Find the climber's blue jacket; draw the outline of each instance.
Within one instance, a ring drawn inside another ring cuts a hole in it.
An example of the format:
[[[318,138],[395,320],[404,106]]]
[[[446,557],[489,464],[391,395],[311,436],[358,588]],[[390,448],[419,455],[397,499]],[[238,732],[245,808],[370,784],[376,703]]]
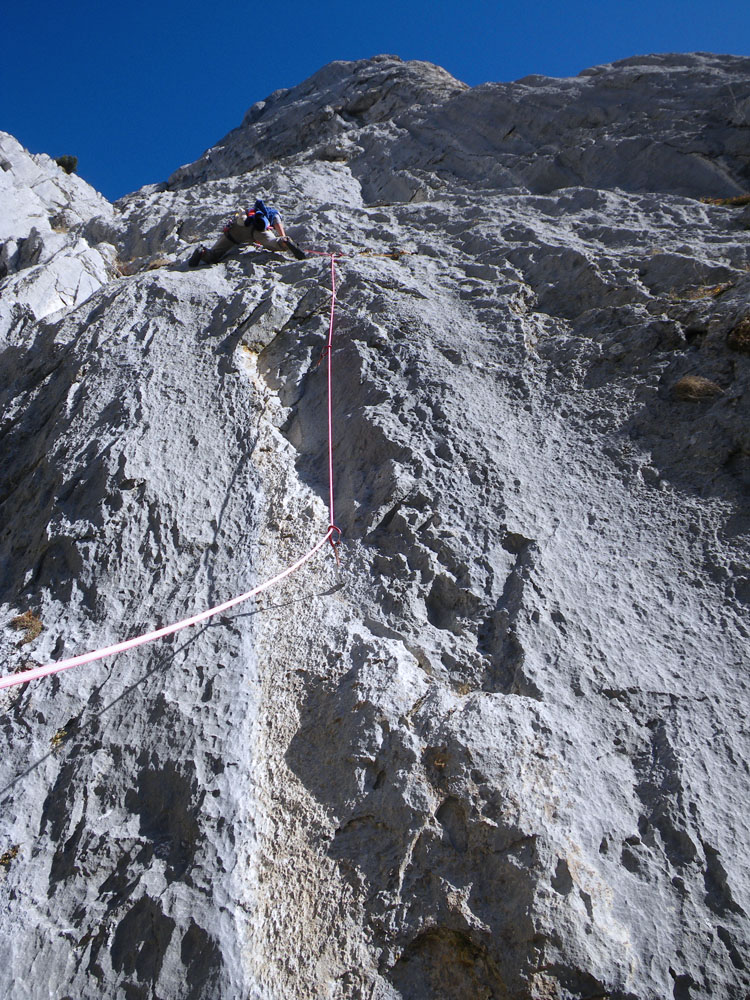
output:
[[[262,200],[258,199],[254,203],[253,214],[256,219],[260,217],[264,219],[266,223],[265,228],[267,229],[273,226],[276,221],[280,218],[280,214],[278,210],[272,207],[267,207]]]

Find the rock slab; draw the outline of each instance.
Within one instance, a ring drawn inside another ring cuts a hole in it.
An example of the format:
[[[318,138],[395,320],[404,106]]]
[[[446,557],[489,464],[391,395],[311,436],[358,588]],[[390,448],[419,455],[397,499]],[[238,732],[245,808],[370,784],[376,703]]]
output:
[[[50,661],[167,623],[246,590],[290,563],[327,531],[325,340],[331,303],[327,253],[339,252],[334,361],[336,520],[343,533],[341,570],[322,556],[262,598],[162,643],[2,694],[0,994],[13,1000],[39,997],[285,1000],[298,997],[404,1000],[744,999],[750,990],[747,676],[750,452],[748,318],[750,239],[741,207],[726,203],[749,187],[750,59],[699,54],[638,57],[559,81],[540,77],[470,89],[437,67],[388,57],[329,65],[303,84],[253,105],[236,131],[169,179],[111,204],[3,134],[0,422],[0,640],[7,671]],[[236,252],[210,270],[185,267],[193,248],[214,238],[223,217],[259,196],[280,208],[291,236],[312,252],[305,262],[261,251]]]

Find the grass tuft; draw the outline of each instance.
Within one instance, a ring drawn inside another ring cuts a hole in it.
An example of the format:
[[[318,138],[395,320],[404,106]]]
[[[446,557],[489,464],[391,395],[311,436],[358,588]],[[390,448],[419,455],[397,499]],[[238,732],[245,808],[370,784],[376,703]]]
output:
[[[67,155],[56,157],[55,161],[67,174],[71,174],[77,172],[78,160],[77,156]]]
[[[59,749],[65,741],[69,734],[66,728],[62,727],[56,731],[50,741],[50,745],[53,750]]]
[[[17,856],[20,849],[18,845],[15,845],[1,855],[0,858],[0,867],[4,868],[6,872],[8,871],[12,862]]]
[[[727,338],[727,344],[729,348],[735,351],[746,354],[750,354],[750,313],[739,321],[729,332]]]
[[[688,375],[680,379],[673,387],[674,396],[680,401],[698,402],[712,399],[723,394],[723,389],[716,383],[702,376]]]
[[[17,630],[25,633],[18,645],[22,646],[33,641],[39,636],[43,629],[43,624],[41,618],[37,616],[30,610],[20,615],[14,617],[10,622],[11,626]]]
[[[732,281],[728,281],[722,283],[710,286],[706,285],[697,286],[686,290],[682,292],[673,291],[669,293],[669,298],[676,301],[684,300],[695,301],[708,298],[717,298],[725,292],[733,288],[735,283]]]
[[[750,204],[750,194],[746,194],[727,198],[705,198],[701,199],[703,203],[720,206],[741,207]]]

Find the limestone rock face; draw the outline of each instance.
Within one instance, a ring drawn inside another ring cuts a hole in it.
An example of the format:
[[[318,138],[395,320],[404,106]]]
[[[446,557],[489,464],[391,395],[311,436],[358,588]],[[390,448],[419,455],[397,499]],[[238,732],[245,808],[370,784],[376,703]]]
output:
[[[238,129],[196,162],[110,206],[4,136],[2,194],[12,205],[4,246],[0,526],[3,673],[61,658],[172,622],[254,587],[305,553],[328,529],[325,345],[331,300],[329,251],[339,256],[333,360],[336,506],[342,568],[327,551],[263,596],[161,643],[4,692],[0,854],[0,996],[95,998],[473,1000],[745,998],[750,990],[748,766],[750,359],[744,345],[750,307],[750,237],[740,207],[699,201],[735,197],[749,186],[750,59],[700,55],[639,57],[560,81],[537,77],[469,89],[435,66],[387,57],[327,66],[308,81],[253,106]],[[278,208],[307,260],[247,248],[208,270],[185,265],[198,242],[211,243],[226,216],[260,196]],[[95,285],[45,311],[40,282],[95,255],[103,262]],[[51,209],[68,217],[69,233],[55,234]]]
[[[112,217],[113,210],[109,202],[76,175],[68,175],[50,157],[43,154],[32,157],[10,134],[0,131],[0,346],[13,341],[14,332],[37,320],[54,317],[82,303],[115,275],[115,248],[107,243],[94,246],[80,234],[83,224],[93,218]]]
[[[747,140],[750,112],[747,94],[747,58],[698,54],[637,57],[586,71],[575,78],[556,80],[534,75],[511,84],[490,83],[470,89],[433,65],[421,63],[401,64],[389,57],[350,63],[333,63],[294,89],[276,92],[250,109],[241,125],[193,164],[180,168],[170,179],[170,187],[192,186],[197,180],[220,179],[304,151],[309,159],[349,163],[368,200],[411,201],[443,192],[455,193],[465,185],[504,189],[522,186],[538,194],[577,185],[704,196],[707,189],[719,197],[741,193],[750,181]]]

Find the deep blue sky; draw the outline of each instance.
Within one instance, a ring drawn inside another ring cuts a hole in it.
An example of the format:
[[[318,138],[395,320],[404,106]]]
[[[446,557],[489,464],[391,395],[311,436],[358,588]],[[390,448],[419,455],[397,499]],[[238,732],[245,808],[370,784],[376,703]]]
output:
[[[281,0],[274,5],[243,0],[134,0],[115,5],[101,0],[13,0],[0,19],[0,129],[13,133],[30,151],[78,155],[80,174],[112,200],[147,183],[164,180],[179,165],[193,160],[240,122],[247,108],[277,88],[294,86],[330,60],[363,58],[384,52],[438,63],[467,84],[513,80],[531,73],[569,77],[590,66],[648,52],[705,51],[750,55],[750,11],[747,0],[460,0],[376,0],[364,7],[358,0]]]

